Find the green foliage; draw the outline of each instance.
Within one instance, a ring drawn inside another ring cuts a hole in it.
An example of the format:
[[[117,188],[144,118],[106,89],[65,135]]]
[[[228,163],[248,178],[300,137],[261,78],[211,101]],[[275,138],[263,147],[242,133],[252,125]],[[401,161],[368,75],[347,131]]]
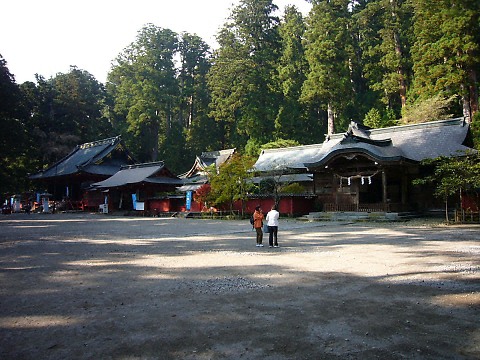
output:
[[[472,135],[475,149],[480,150],[480,112],[477,112],[472,120],[472,122],[470,126],[471,132],[472,130]]]
[[[185,131],[185,144],[191,157],[204,151],[214,151],[222,148],[221,140],[221,134],[219,130],[218,123],[208,116],[209,111],[210,95],[207,84],[207,75],[211,68],[210,57],[210,48],[199,36],[183,33],[179,41],[179,54],[181,65],[178,77],[180,89],[179,108],[179,123]]]
[[[278,25],[279,19],[272,14],[278,8],[269,0],[242,0],[238,6],[233,9],[230,20],[221,30],[217,38],[220,48],[214,55],[214,62],[209,75],[208,81],[212,98],[210,115],[218,121],[224,132],[223,147],[244,147],[247,138],[252,138],[256,141],[264,142],[271,140],[278,104],[278,98],[274,90],[273,82],[279,46]]]
[[[416,103],[407,106],[403,109],[401,123],[405,124],[414,123],[420,123],[438,120],[451,118],[453,115],[447,112],[450,110],[452,102],[457,98],[454,96],[447,98],[438,95],[431,98],[417,101]]]
[[[409,1],[397,0],[378,0],[376,1],[369,1],[365,7],[361,9],[354,15],[360,36],[359,47],[363,54],[365,76],[371,90],[376,91],[376,98],[389,107],[398,110],[405,105],[407,85],[410,81],[411,65],[409,55],[412,39],[412,26],[411,21],[413,10]]]
[[[5,190],[19,192],[30,189],[26,174],[36,172],[41,168],[58,160],[67,154],[79,143],[91,141],[110,135],[110,127],[103,114],[106,98],[103,86],[89,73],[72,66],[67,74],[60,73],[48,80],[37,75],[37,83],[27,82],[19,86],[14,83],[14,79],[6,67],[6,62],[2,61],[0,68],[0,113],[2,128],[10,130],[2,132],[2,136],[7,136],[0,143],[6,147],[0,151],[3,156],[2,177]],[[9,109],[6,114],[2,109],[5,104]]]
[[[363,124],[372,128],[381,128],[382,126],[382,118],[379,110],[374,108],[372,108],[366,115],[363,121]]]
[[[351,26],[351,14],[349,10],[350,0],[334,0],[332,1],[316,1],[310,14],[307,30],[305,34],[305,55],[309,65],[309,70],[303,86],[301,100],[311,105],[315,105],[322,109],[329,111],[331,115],[328,120],[329,133],[334,131],[334,118],[341,116],[349,102],[353,98],[354,90],[352,85],[351,68],[351,62],[355,57],[351,34],[347,31]]]
[[[480,46],[479,27],[480,1],[462,0],[453,2],[449,0],[428,1],[424,0],[413,0],[415,12],[414,19],[415,42],[412,48],[412,54],[413,68],[415,75],[412,93],[413,97],[422,99],[431,98],[435,96],[447,96],[458,95],[462,98],[464,115],[470,116],[472,108],[478,108],[478,91],[475,96],[470,90],[477,87],[475,72],[478,72],[478,64],[480,60]]]
[[[277,84],[279,95],[281,99],[275,121],[275,138],[289,138],[299,141],[303,141],[311,136],[308,131],[309,115],[307,108],[303,103],[299,101],[308,68],[308,63],[305,57],[305,51],[302,41],[306,28],[305,22],[300,12],[294,6],[290,6],[285,9],[284,21],[279,25],[279,32],[281,44],[280,56],[276,68],[278,73],[277,80]]]
[[[259,186],[259,190],[261,194],[272,194],[275,192],[276,184],[275,180],[274,179],[269,177],[270,178],[265,178],[260,181]]]
[[[18,119],[20,108],[20,90],[18,86],[15,82],[14,76],[10,72],[4,59],[0,56],[0,121],[2,126],[2,130],[0,133],[0,153],[2,157],[8,154],[11,156],[16,156],[14,155],[22,152],[18,144],[20,144],[25,140],[23,135],[25,130],[22,123]]]
[[[434,168],[432,174],[422,178],[414,180],[413,185],[425,185],[434,186],[435,190],[434,195],[447,201],[448,197],[454,194],[458,194],[466,190],[477,191],[480,187],[480,153],[466,153],[463,157],[443,157],[424,161],[423,165]]]
[[[252,172],[249,171],[253,165],[254,159],[236,154],[234,154],[228,161],[221,165],[216,174],[211,174],[210,180],[211,188],[211,198],[214,204],[218,205],[227,204],[232,211],[233,209],[233,205],[236,200],[245,200],[252,184],[247,180],[253,176]]]
[[[24,167],[19,162],[19,160],[24,161],[25,152],[23,147],[26,140],[26,130],[25,125],[20,119],[21,112],[20,91],[18,86],[15,82],[14,76],[10,72],[7,66],[7,63],[0,54],[0,125],[2,129],[0,133],[0,180],[0,195],[10,191],[19,190],[17,183],[26,176]]]
[[[70,133],[76,135],[81,142],[88,142],[97,140],[110,134],[111,129],[107,120],[103,115],[103,111],[106,95],[104,87],[89,73],[74,66],[71,66],[70,71],[65,74],[60,73],[50,80],[52,86],[55,92],[55,96],[53,100],[53,104],[55,112],[55,123],[56,131],[63,133]]]
[[[393,126],[398,125],[398,121],[395,119],[395,115],[392,109],[388,109],[382,114],[377,108],[372,108],[366,115],[363,121],[363,124],[369,127],[374,128],[381,128]]]
[[[171,124],[171,126],[166,135],[159,149],[160,159],[168,159],[168,168],[174,173],[179,174],[188,170],[191,165],[189,161],[191,157],[189,150],[185,147],[186,139],[181,124],[177,122]]]
[[[286,147],[298,146],[300,145],[297,141],[293,140],[286,140],[280,138],[275,141],[269,142],[265,144],[261,144],[259,140],[249,139],[245,148],[245,154],[249,156],[255,157],[259,156],[262,150],[269,149],[283,148]]]
[[[104,87],[88,72],[72,66],[68,73],[59,73],[53,78],[47,80],[37,75],[37,83],[25,83],[20,86],[23,93],[24,105],[30,116],[24,120],[28,123],[32,152],[32,157],[36,158],[40,167],[49,165],[68,154],[79,143],[89,142],[108,137],[113,136],[111,127],[104,114],[107,98]]]
[[[280,186],[279,193],[284,194],[304,194],[305,192],[305,188],[301,185],[298,183],[292,183],[281,187]]]
[[[262,149],[262,145],[260,141],[252,138],[250,138],[245,146],[245,155],[254,157],[258,157],[260,154]]]
[[[297,146],[302,145],[295,140],[279,139],[278,140],[264,144],[261,147],[262,150],[267,149],[273,149],[280,148]]]
[[[135,141],[129,144],[136,157],[142,161],[157,161],[159,154],[159,147],[164,145],[170,129],[175,107],[178,105],[179,86],[176,77],[176,71],[174,63],[174,57],[178,48],[178,41],[177,34],[168,29],[164,29],[148,24],[140,30],[135,41],[118,56],[115,64],[108,77],[110,94],[115,100],[114,112],[125,118],[128,125],[127,130],[132,135],[129,139]]]

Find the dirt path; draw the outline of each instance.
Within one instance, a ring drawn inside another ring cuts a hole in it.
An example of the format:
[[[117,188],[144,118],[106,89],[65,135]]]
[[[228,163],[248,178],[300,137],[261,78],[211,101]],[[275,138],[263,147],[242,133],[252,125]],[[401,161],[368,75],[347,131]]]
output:
[[[257,248],[248,221],[221,221],[163,218],[130,218],[83,214],[15,215],[0,217],[0,359],[480,359],[480,228],[423,225],[419,223],[377,224],[304,223],[282,220],[279,233],[280,248]]]

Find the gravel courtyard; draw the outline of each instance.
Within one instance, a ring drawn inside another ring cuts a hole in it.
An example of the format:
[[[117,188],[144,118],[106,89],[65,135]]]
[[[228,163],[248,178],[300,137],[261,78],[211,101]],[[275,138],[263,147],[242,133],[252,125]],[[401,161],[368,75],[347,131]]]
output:
[[[480,359],[480,226],[445,226],[417,221],[402,223],[309,223],[280,219],[279,248],[258,247],[249,221],[229,221],[164,218],[141,218],[88,214],[14,214],[0,216],[0,359]]]

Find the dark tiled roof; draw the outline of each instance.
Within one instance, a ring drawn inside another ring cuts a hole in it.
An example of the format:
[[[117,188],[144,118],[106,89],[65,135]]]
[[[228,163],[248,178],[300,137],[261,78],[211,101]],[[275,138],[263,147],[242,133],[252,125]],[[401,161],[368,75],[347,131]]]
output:
[[[464,152],[473,149],[464,145],[469,131],[469,124],[465,122],[463,118],[431,122],[372,130],[370,136],[373,139],[379,139],[387,137],[391,138],[394,147],[401,149],[405,157],[412,160],[417,161],[434,158],[441,156],[457,156]]]
[[[235,149],[227,149],[225,150],[216,151],[210,152],[203,152],[200,158],[204,165],[209,166],[213,164],[217,167],[217,168],[231,157],[235,151]]]
[[[184,185],[180,187],[177,187],[177,191],[181,192],[194,191],[198,190],[204,184],[190,184],[188,185]]]
[[[148,163],[126,166],[122,166],[121,170],[115,173],[114,175],[103,181],[92,184],[92,188],[109,188],[118,187],[130,184],[135,184],[143,182],[157,184],[170,184],[181,185],[182,181],[178,178],[173,176],[158,176],[159,171],[164,170],[164,162],[155,162],[153,163]]]
[[[187,179],[195,176],[199,174],[205,174],[205,169],[213,164],[215,164],[216,169],[225,162],[234,154],[236,149],[234,147],[233,149],[219,150],[221,151],[204,152],[199,156],[197,156],[193,165],[191,169],[185,173],[178,176],[181,178]]]
[[[121,143],[120,136],[115,137],[88,143],[76,146],[72,152],[52,166],[35,174],[30,177],[32,179],[43,179],[70,175],[82,172],[85,173],[110,176],[119,170],[121,166],[129,162],[133,163],[134,161],[126,151]],[[107,156],[112,153],[116,148],[125,153],[123,158],[113,157]]]
[[[280,176],[276,176],[275,179],[277,183],[291,183],[295,182],[302,183],[309,182],[307,183],[313,182],[313,175],[311,174],[304,173],[300,174],[283,174]],[[262,176],[258,177],[254,177],[248,180],[255,184],[259,184],[261,181],[270,178],[267,176]]]
[[[352,122],[347,132],[328,136],[324,143],[311,145],[269,150],[263,150],[254,167],[257,171],[269,171],[277,169],[314,167],[323,165],[337,155],[352,153],[362,153],[380,162],[410,161],[417,162],[427,159],[442,156],[457,156],[472,148],[465,145],[469,129],[469,124],[465,123],[463,118],[458,118],[411,125],[407,125],[378,129],[370,129],[364,126]]]
[[[289,168],[305,168],[304,163],[311,162],[322,153],[322,144],[315,144],[309,145],[284,148],[263,150],[256,162],[254,166],[254,170],[261,171],[266,171],[279,170]]]

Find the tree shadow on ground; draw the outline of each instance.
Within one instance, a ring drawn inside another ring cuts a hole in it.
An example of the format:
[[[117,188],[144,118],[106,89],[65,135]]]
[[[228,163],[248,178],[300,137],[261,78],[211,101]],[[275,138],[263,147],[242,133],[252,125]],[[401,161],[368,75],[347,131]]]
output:
[[[1,358],[48,359],[80,358],[205,359],[258,359],[356,359],[360,358],[425,359],[478,358],[480,329],[478,322],[480,303],[478,279],[474,267],[479,265],[475,246],[468,251],[437,250],[435,246],[417,248],[409,243],[435,242],[435,236],[427,238],[405,228],[394,236],[371,235],[372,228],[314,228],[283,231],[280,249],[254,248],[253,232],[221,227],[223,222],[204,223],[201,231],[210,229],[211,236],[189,232],[180,236],[169,227],[166,235],[151,238],[152,231],[144,225],[133,231],[130,223],[94,225],[90,222],[63,223],[63,233],[56,227],[32,227],[34,234],[23,230],[2,228],[0,263],[1,290],[0,295],[0,354]],[[321,261],[325,255],[347,246],[390,246],[406,259],[431,259],[449,257],[471,264],[472,272],[441,267],[436,259],[428,271],[399,271],[394,275],[362,275],[344,270],[335,272],[318,266],[286,265],[286,257],[298,256],[299,261],[305,260],[304,253]]]

